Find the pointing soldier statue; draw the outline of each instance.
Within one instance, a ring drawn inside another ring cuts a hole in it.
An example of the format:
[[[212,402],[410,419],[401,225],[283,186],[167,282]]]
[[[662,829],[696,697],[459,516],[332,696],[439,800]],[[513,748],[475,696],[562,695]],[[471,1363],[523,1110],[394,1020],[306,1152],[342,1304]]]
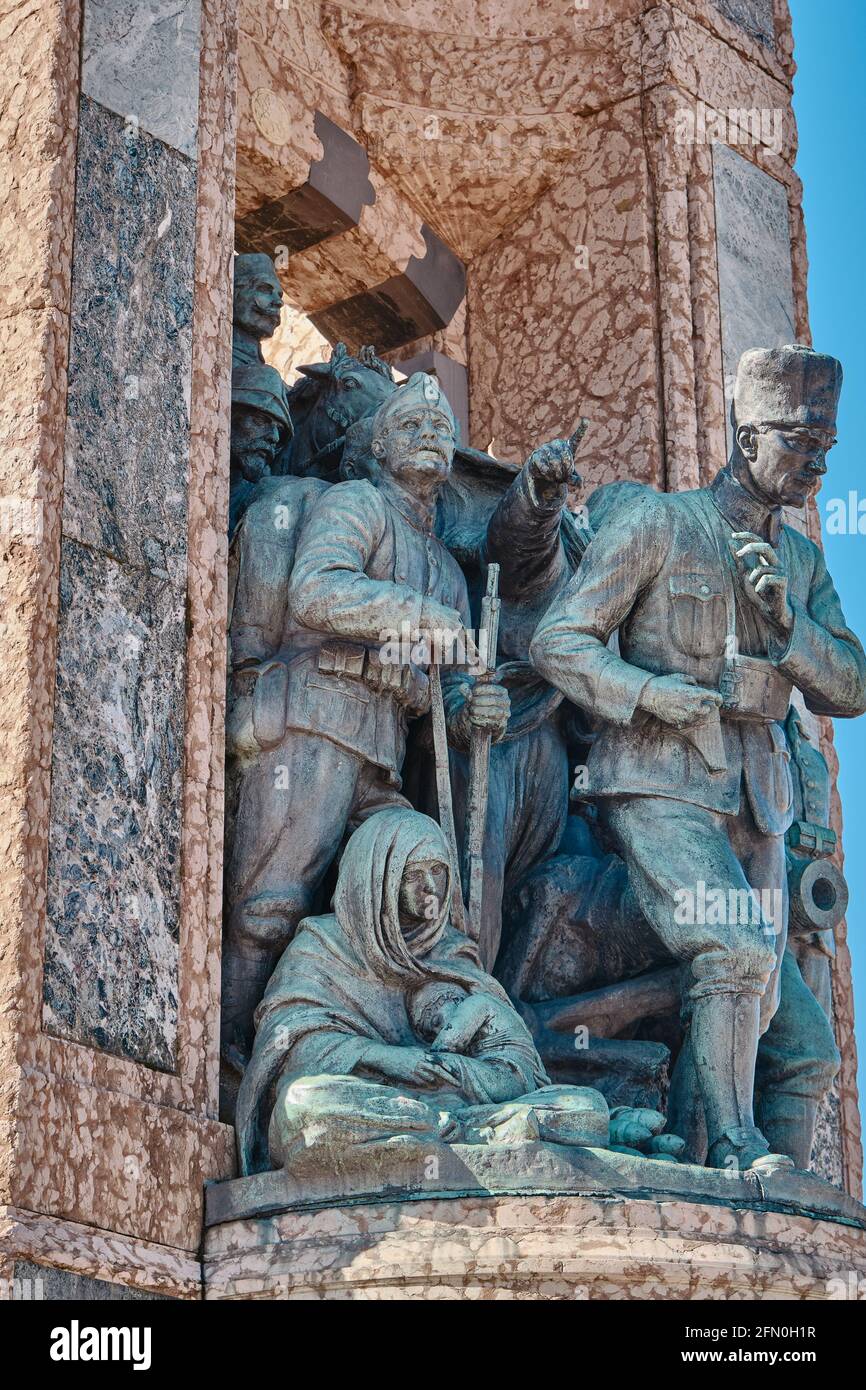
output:
[[[590,536],[577,524],[566,506],[581,485],[574,466],[574,453],[587,425],[584,420],[570,439],[556,439],[535,449],[499,501],[486,526],[483,559],[498,565],[501,612],[498,646],[499,676],[512,698],[508,729],[491,750],[484,848],[484,887],[479,949],[484,968],[493,971],[501,943],[503,899],[535,865],[557,853],[567,824],[569,791],[566,710],[561,694],[534,671],[528,660],[530,639],[552,598],[572,577]],[[452,759],[457,827],[465,837],[470,766],[458,751]]]
[[[852,717],[866,709],[866,660],[861,645],[848,628],[821,551],[782,520],[782,507],[803,508],[817,491],[834,438],[842,369],[836,360],[798,345],[747,352],[740,361],[732,404],[735,439],[730,458],[710,487],[677,494],[641,493],[591,542],[575,577],[542,618],[530,654],[538,670],[575,702],[604,721],[587,763],[588,787],[625,862],[642,911],[671,953],[684,964],[683,1009],[688,1031],[672,1083],[672,1104],[682,1110],[691,1096],[704,1105],[710,1166],[769,1167],[792,1160],[771,1152],[754,1120],[753,1101],[757,1042],[775,1013],[787,928],[785,836],[792,819],[792,789],[783,724],[795,686],[815,714]],[[726,914],[682,911],[683,905],[715,889],[731,906]],[[781,910],[756,912],[752,890]],[[790,986],[809,992],[798,971]],[[606,645],[618,629],[619,654]]]
[[[300,920],[314,910],[315,897],[348,829],[387,806],[409,806],[400,788],[408,724],[430,708],[430,683],[418,640],[463,631],[470,621],[466,583],[458,564],[433,533],[436,499],[450,472],[457,428],[449,403],[433,378],[419,372],[386,398],[372,424],[371,450],[382,470],[375,485],[365,478],[328,486],[314,502],[298,536],[280,631],[273,634],[267,659],[253,662],[247,699],[251,730],[227,874],[228,921],[224,958],[224,1037],[244,1055],[252,1040],[252,1016],[272,970]],[[450,739],[466,747],[472,727],[486,728],[497,738],[507,723],[509,703],[505,690],[493,681],[476,687],[454,670],[443,677]],[[403,631],[411,636],[407,653],[392,639]],[[400,651],[400,660],[382,659],[385,644]]]

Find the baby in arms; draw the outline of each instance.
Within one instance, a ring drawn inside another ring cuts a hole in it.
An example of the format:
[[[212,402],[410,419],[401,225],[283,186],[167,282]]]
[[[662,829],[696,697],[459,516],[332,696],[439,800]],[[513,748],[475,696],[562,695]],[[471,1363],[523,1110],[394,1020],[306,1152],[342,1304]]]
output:
[[[508,1003],[484,992],[469,993],[459,985],[439,980],[422,986],[408,1002],[409,1021],[418,1039],[429,1046],[430,1054],[462,1055],[476,1060],[462,1065],[470,1068],[484,1063],[484,1092],[475,1099],[498,1103],[475,1109],[473,1126],[466,1136],[469,1142],[539,1139],[556,1142],[610,1148],[639,1157],[677,1161],[685,1146],[683,1139],[663,1132],[664,1117],[654,1111],[618,1106],[611,1113],[601,1094],[589,1088],[550,1084],[544,1075],[530,1034],[522,1019]],[[517,1097],[515,1079],[506,1057],[517,1049],[535,1056],[539,1070],[534,1094]]]
[[[432,1053],[448,1052],[476,1057],[497,1055],[504,1043],[526,1043],[528,1037],[523,1023],[509,1004],[485,993],[468,993],[458,985],[436,980],[416,991],[409,1004],[410,1021],[418,1039],[429,1044]]]

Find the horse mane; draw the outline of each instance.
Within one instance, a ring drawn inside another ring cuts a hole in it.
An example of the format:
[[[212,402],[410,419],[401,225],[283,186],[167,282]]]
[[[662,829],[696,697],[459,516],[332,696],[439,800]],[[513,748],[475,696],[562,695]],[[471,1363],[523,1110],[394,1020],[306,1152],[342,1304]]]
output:
[[[322,389],[322,381],[315,377],[303,376],[288,389],[288,401],[291,418],[295,429],[306,419],[316,404]]]

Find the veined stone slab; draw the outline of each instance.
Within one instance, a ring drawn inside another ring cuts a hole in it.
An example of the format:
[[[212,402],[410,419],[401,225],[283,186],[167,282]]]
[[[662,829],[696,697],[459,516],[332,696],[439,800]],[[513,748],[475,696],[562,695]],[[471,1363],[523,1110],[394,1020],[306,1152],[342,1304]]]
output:
[[[140,569],[130,569],[67,538],[62,545],[44,985],[44,1021],[48,1031],[165,1069],[174,1067],[178,1004],[178,940],[184,716],[185,594],[164,579]]]
[[[62,532],[126,563],[170,575],[176,585],[185,585],[196,185],[195,167],[148,135],[128,131],[119,116],[82,99],[79,125],[72,311]]]
[[[773,0],[712,0],[716,8],[728,19],[769,47],[774,47],[776,43]]]
[[[201,14],[200,0],[85,0],[82,51],[82,92],[190,158],[196,159]]]
[[[576,1149],[556,1158],[543,1186],[493,1185],[489,1171],[473,1190],[386,1195],[367,1201],[331,1201],[311,1210],[288,1204],[260,1212],[243,1208],[206,1223],[203,1256],[205,1299],[373,1299],[642,1300],[811,1299],[846,1298],[866,1273],[866,1230],[858,1216],[826,1219],[809,1204],[807,1175],[794,1174],[763,1202],[757,1182],[749,1203],[707,1200],[688,1191],[702,1185],[693,1168],[667,1186],[651,1175],[656,1190],[625,1181],[627,1170],[616,1161],[627,1156]],[[552,1187],[548,1180],[571,1160],[571,1186]],[[511,1151],[511,1168],[527,1159],[532,1170],[544,1154],[523,1153]],[[660,1170],[677,1167],[633,1158],[630,1163]],[[719,1173],[718,1186],[747,1184]],[[497,1165],[506,1174],[510,1157],[501,1154]]]
[[[837,1079],[832,1088],[823,1098],[819,1108],[812,1150],[812,1166],[816,1174],[839,1188],[843,1188],[844,1178],[842,1155],[842,1127]]]
[[[731,443],[729,413],[738,361],[743,352],[752,348],[778,346],[796,341],[791,258],[791,246],[787,194],[783,185],[727,145],[713,145],[714,187],[724,382],[729,447]]]

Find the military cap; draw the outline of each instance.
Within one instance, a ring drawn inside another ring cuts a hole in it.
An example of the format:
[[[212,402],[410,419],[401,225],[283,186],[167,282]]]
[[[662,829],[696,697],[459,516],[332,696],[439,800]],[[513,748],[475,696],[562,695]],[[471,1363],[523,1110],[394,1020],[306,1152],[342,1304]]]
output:
[[[246,405],[262,411],[272,416],[292,433],[292,424],[288,401],[288,390],[278,371],[269,364],[236,362],[232,374],[232,405]]]
[[[739,361],[733,396],[733,415],[735,424],[774,424],[835,430],[837,410],[842,381],[842,367],[838,360],[801,345],[788,345],[767,349],[754,349],[743,354]]]
[[[435,378],[426,373],[420,372],[414,374],[387,397],[373,417],[372,439],[380,437],[394,419],[407,412],[421,407],[438,411],[446,419],[456,439],[458,431],[456,419],[448,400]]]

